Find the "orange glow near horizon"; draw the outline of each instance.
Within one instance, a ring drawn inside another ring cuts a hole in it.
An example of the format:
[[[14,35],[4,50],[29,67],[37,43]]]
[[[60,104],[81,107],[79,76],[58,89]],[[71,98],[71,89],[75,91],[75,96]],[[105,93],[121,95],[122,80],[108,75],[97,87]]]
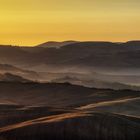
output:
[[[67,40],[90,41],[97,41],[101,40],[108,41],[117,41],[140,40],[140,27],[139,29],[140,21],[140,0],[58,0],[0,0],[0,44],[25,45],[36,45],[48,41],[62,41]]]

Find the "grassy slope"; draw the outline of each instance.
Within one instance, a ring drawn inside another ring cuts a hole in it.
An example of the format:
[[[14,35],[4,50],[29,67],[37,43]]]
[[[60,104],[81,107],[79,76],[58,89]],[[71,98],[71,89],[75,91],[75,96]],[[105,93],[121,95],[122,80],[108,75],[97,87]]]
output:
[[[63,84],[56,84],[58,83],[50,84],[26,83],[22,83],[0,82],[0,102],[2,103],[0,106],[0,133],[1,131],[0,139],[9,140],[59,140],[69,140],[73,139],[82,140],[133,140],[139,140],[140,136],[140,120],[138,117],[126,116],[128,111],[132,113],[139,110],[132,110],[128,108],[125,108],[126,110],[124,115],[120,115],[116,112],[115,114],[116,107],[113,107],[119,105],[120,109],[124,107],[124,103],[129,104],[133,100],[133,104],[139,106],[138,102],[136,102],[132,99],[139,99],[140,97],[140,92],[133,91],[127,90],[119,90],[121,91],[88,88],[72,85],[67,83]],[[114,108],[114,113],[110,110]]]

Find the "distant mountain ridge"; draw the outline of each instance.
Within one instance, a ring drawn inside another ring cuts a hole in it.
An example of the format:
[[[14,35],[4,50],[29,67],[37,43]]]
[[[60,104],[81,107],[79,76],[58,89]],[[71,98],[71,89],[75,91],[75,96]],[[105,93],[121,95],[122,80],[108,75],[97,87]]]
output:
[[[93,72],[102,73],[116,73],[119,77],[120,80],[120,75],[125,74],[128,79],[130,80],[129,83],[131,82],[131,74],[133,79],[132,78],[133,83],[138,83],[138,77],[135,82],[135,77],[140,76],[140,41],[131,41],[124,43],[102,42],[98,41],[78,42],[69,42],[49,42],[55,45],[60,43],[61,45],[56,47],[47,47],[46,44],[42,48],[41,46],[31,47],[26,47],[4,46],[0,46],[0,63],[15,66],[21,69],[27,69],[28,72],[23,72],[32,78],[31,74],[37,75],[33,71],[37,72],[46,73],[52,72],[53,73],[77,73],[75,72],[93,74]],[[114,78],[110,76],[109,79]],[[18,76],[23,76],[22,74]],[[65,46],[61,46],[62,44]]]
[[[47,48],[54,47],[58,48],[66,45],[74,44],[80,41],[74,41],[70,40],[72,41],[62,41],[64,42],[51,41],[44,43],[40,44],[34,47],[42,47]]]
[[[55,44],[56,47],[47,47],[45,42],[42,48],[39,44],[39,46],[33,47],[22,47],[0,46],[0,63],[3,63],[18,66],[22,68],[29,68],[39,67],[42,65],[50,66],[54,66],[59,67],[57,66],[70,67],[87,67],[115,69],[126,68],[124,69],[130,68],[134,69],[136,68],[140,68],[140,41],[131,41],[124,43],[101,42],[95,42],[91,41],[87,42],[71,42],[65,41],[67,42],[60,42],[59,41],[58,46],[56,46],[57,42],[50,42],[50,44]]]

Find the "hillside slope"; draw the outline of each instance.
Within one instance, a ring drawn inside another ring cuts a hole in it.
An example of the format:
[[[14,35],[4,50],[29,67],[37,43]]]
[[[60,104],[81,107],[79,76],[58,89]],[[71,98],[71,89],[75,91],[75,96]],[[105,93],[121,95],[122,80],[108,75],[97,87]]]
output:
[[[139,140],[140,136],[140,111],[139,113],[140,105],[139,103],[140,99],[140,92],[136,91],[126,90],[116,90],[88,88],[81,86],[72,85],[67,83],[62,84],[54,83],[43,84],[35,83],[8,82],[0,82],[0,134],[1,132],[0,139],[9,140],[47,140],[59,140],[57,139],[66,140],[70,139],[85,140],[115,140],[113,139],[122,140]]]

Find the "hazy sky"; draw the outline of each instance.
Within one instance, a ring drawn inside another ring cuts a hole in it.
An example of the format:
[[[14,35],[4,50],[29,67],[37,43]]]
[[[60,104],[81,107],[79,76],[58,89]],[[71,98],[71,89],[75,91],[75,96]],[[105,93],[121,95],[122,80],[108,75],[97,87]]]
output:
[[[57,41],[70,40],[82,40],[80,41],[89,40],[100,40],[119,41],[136,40],[140,39],[140,0],[0,0],[0,44],[32,45],[41,43],[46,41],[53,40]]]

